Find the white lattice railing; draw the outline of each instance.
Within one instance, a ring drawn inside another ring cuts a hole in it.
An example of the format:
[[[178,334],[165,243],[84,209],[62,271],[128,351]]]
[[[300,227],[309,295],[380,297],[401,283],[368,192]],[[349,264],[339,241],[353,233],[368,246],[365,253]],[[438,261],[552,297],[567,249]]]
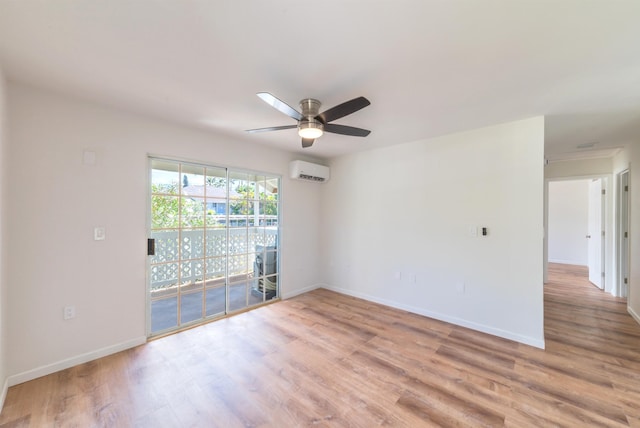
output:
[[[153,231],[152,236],[155,240],[155,254],[151,259],[151,289],[155,290],[167,288],[174,286],[203,280],[206,271],[206,280],[224,277],[225,273],[231,276],[252,273],[257,246],[272,247],[275,251],[277,244],[277,227],[250,227],[234,229],[203,229],[185,230]],[[226,263],[229,271],[224,271]]]

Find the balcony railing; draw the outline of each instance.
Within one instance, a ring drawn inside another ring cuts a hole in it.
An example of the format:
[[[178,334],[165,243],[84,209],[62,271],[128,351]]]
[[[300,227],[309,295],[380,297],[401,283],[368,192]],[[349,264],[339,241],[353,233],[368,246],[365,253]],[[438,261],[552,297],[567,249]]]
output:
[[[226,276],[231,277],[243,275],[248,276],[253,273],[256,252],[265,251],[276,251],[278,227],[272,226],[257,226],[241,227],[245,225],[238,224],[239,227],[179,230],[160,230],[152,231],[152,236],[155,240],[155,254],[151,259],[151,292],[158,291],[203,281],[209,282],[219,280]],[[245,216],[235,219],[229,216],[229,221],[253,221]]]

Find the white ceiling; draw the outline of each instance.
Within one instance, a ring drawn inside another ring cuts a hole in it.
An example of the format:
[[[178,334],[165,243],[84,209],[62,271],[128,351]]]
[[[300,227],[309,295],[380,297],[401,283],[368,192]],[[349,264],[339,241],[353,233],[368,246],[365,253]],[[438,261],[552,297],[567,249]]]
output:
[[[640,138],[640,0],[325,0],[313,3],[296,0],[75,0],[0,0],[0,63],[8,79],[195,126],[261,145],[269,145],[322,158],[546,114],[546,154],[551,160],[585,155],[576,145],[595,142],[591,156]],[[295,129],[250,135],[245,129],[296,123],[255,96],[258,91],[268,91],[296,108],[300,98],[313,97],[321,100],[325,109],[357,96],[366,96],[373,105],[335,122],[373,130],[367,138],[326,134],[303,152]]]

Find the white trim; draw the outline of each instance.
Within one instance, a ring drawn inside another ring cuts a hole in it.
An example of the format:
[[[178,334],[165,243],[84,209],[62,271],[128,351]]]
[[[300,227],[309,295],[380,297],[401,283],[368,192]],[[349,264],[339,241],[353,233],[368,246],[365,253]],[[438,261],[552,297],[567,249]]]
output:
[[[9,378],[6,378],[2,390],[0,394],[0,410],[4,408],[4,404],[8,390],[9,386]]]
[[[570,265],[586,267],[588,266],[583,263],[578,262],[569,260],[552,259],[548,259],[549,263],[553,263]]]
[[[131,340],[110,346],[93,351],[63,360],[10,376],[7,380],[8,386],[12,386],[38,378],[53,373],[81,364],[94,360],[129,349],[146,343],[147,337],[140,337]]]
[[[640,323],[640,315],[635,312],[632,308],[631,306],[627,306],[627,310],[628,312],[634,319],[639,325]]]
[[[296,296],[302,294],[312,291],[319,288],[328,288],[326,285],[322,284],[316,284],[314,285],[309,286],[299,289],[297,289],[291,292],[287,292],[287,293],[282,292],[282,296],[281,296],[283,300],[291,298]]]
[[[621,297],[628,298],[629,290],[628,284],[624,283],[625,278],[629,279],[630,269],[630,237],[624,237],[630,228],[630,196],[628,191],[624,190],[623,186],[628,186],[630,177],[630,168],[627,168],[616,174],[615,217],[614,216],[615,242],[614,246],[615,254],[615,259],[616,285],[611,294],[617,297]]]
[[[403,310],[420,315],[449,323],[492,335],[521,343],[545,350],[545,341],[507,331],[468,321],[464,319],[453,317],[403,304],[378,298],[365,293],[356,292],[338,287],[323,285],[323,288],[343,294],[377,303],[394,308]]]

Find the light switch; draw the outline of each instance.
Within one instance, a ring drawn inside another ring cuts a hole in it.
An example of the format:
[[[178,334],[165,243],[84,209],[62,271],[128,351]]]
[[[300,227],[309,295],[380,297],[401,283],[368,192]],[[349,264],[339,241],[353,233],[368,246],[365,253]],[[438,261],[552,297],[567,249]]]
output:
[[[65,306],[63,310],[63,319],[65,320],[69,320],[75,318],[76,314],[76,311],[75,306]]]
[[[105,240],[105,228],[103,227],[95,227],[94,230],[94,240],[98,241]]]

